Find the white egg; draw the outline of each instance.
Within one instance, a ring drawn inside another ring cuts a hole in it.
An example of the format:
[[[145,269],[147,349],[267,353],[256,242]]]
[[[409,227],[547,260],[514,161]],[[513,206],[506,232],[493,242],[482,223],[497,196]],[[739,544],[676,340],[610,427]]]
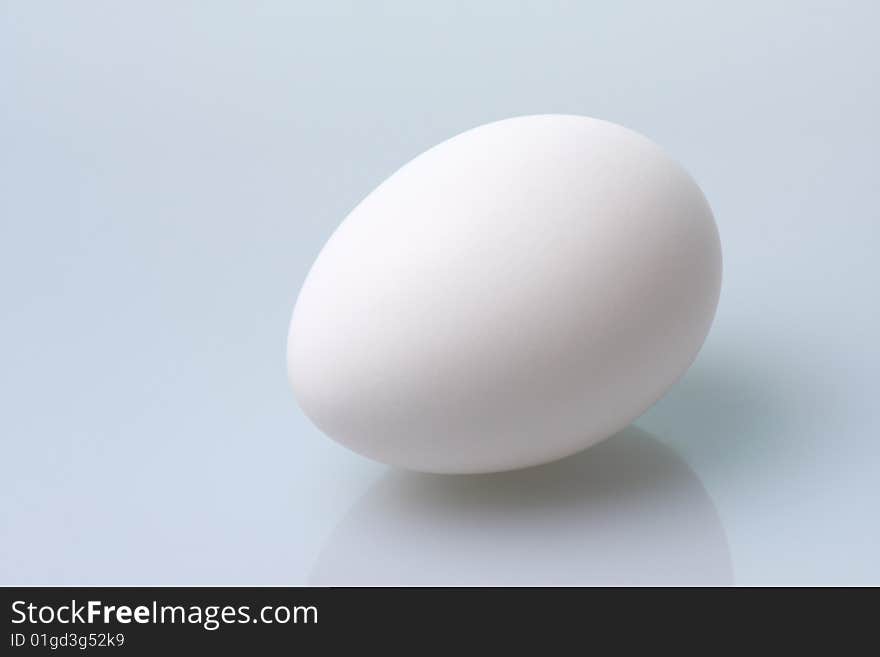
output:
[[[469,130],[421,154],[387,179],[356,207],[327,242],[308,275],[294,309],[288,341],[288,369],[294,392],[303,411],[329,436],[362,455],[403,468],[442,473],[470,473],[508,470],[544,463],[575,453],[621,430],[659,398],[692,363],[709,330],[721,287],[721,249],[711,210],[693,179],[649,139],[615,124],[579,116],[541,115],[508,119]]]

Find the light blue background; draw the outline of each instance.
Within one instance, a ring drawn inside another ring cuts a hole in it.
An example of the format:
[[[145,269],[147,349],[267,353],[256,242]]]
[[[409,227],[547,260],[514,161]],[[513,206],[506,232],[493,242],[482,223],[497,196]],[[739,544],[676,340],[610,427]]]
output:
[[[300,284],[324,241],[353,206],[400,165],[439,141],[483,122],[529,113],[578,113],[618,122],[656,139],[695,176],[715,211],[724,249],[725,281],[715,327],[691,373],[639,421],[682,465],[661,470],[674,479],[683,467],[693,508],[713,508],[726,539],[733,581],[740,584],[880,584],[880,320],[879,13],[874,2],[409,3],[21,2],[0,6],[0,584],[304,583],[321,553],[331,561],[358,547],[358,527],[380,526],[388,550],[412,551],[412,518],[399,519],[373,490],[388,483],[385,467],[361,459],[319,435],[295,406],[286,381],[284,351],[288,319]],[[631,562],[650,569],[651,538],[696,530],[663,486],[646,492],[629,471],[610,464],[611,497],[629,495],[624,517],[605,513],[600,527],[577,510],[598,503],[589,487],[561,510],[594,541],[619,530],[618,519],[645,529],[626,544],[643,552]],[[602,565],[621,550],[583,548],[565,557],[625,584],[646,579],[626,562]],[[433,566],[420,552],[427,580],[458,584],[476,564]],[[524,500],[546,497],[547,478],[502,479]],[[519,541],[542,530],[513,511],[515,521],[492,545]],[[446,523],[449,532],[478,532],[493,517],[476,515],[471,523]],[[515,564],[549,556],[524,550],[508,554]],[[492,558],[487,550],[451,552],[456,559]],[[421,529],[433,527],[432,502],[419,511]],[[443,516],[458,518],[454,498]]]

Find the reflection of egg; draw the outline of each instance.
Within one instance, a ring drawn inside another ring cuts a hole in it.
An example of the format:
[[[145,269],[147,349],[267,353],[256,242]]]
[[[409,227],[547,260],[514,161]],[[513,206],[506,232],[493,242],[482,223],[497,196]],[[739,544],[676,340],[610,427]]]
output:
[[[719,515],[698,477],[676,453],[651,435],[632,425],[595,449],[552,464],[513,472],[457,478],[391,471],[382,476],[351,508],[325,542],[310,575],[310,584],[322,586],[581,586],[730,585],[733,578],[730,551]]]
[[[710,209],[695,182],[651,141],[620,126],[584,117],[545,115],[509,119],[470,130],[427,151],[396,172],[357,206],[326,244],[305,281],[294,311],[288,343],[288,365],[293,388],[303,410],[323,431],[352,450],[377,460],[415,470],[454,473],[501,471],[543,463],[574,453],[618,431],[649,407],[688,367],[706,336],[717,304],[721,274],[720,244]]]

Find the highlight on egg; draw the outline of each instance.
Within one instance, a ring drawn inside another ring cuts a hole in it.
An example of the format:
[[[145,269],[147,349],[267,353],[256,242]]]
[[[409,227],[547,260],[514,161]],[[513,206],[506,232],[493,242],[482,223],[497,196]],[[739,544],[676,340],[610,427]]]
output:
[[[290,325],[287,356],[289,376],[299,406],[325,434],[359,454],[402,468],[439,473],[474,473],[510,470],[548,462],[573,454],[620,431],[651,406],[687,370],[704,341],[715,313],[721,286],[721,247],[711,208],[691,176],[649,139],[614,123],[572,115],[535,115],[502,120],[466,131],[420,154],[377,187],[344,220],[321,251],[301,288]]]

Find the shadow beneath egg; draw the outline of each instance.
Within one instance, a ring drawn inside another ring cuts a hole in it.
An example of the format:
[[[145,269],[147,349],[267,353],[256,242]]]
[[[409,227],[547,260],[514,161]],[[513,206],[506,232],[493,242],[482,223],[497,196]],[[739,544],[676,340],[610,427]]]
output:
[[[717,349],[702,356],[663,398],[638,419],[640,426],[663,437],[666,444],[685,453],[707,479],[737,481],[746,473],[777,467],[791,467],[797,457],[791,441],[793,422],[803,422],[812,412],[821,417],[828,407],[827,395],[814,383],[822,377],[799,364],[785,361],[778,356],[762,358],[753,354],[760,353],[756,347],[734,345],[725,351]]]
[[[716,510],[698,478],[677,453],[634,425],[601,444],[559,462],[524,470],[488,475],[449,476],[390,471],[368,490],[333,531],[310,575],[311,585],[724,585],[732,583],[732,565],[725,534]]]

